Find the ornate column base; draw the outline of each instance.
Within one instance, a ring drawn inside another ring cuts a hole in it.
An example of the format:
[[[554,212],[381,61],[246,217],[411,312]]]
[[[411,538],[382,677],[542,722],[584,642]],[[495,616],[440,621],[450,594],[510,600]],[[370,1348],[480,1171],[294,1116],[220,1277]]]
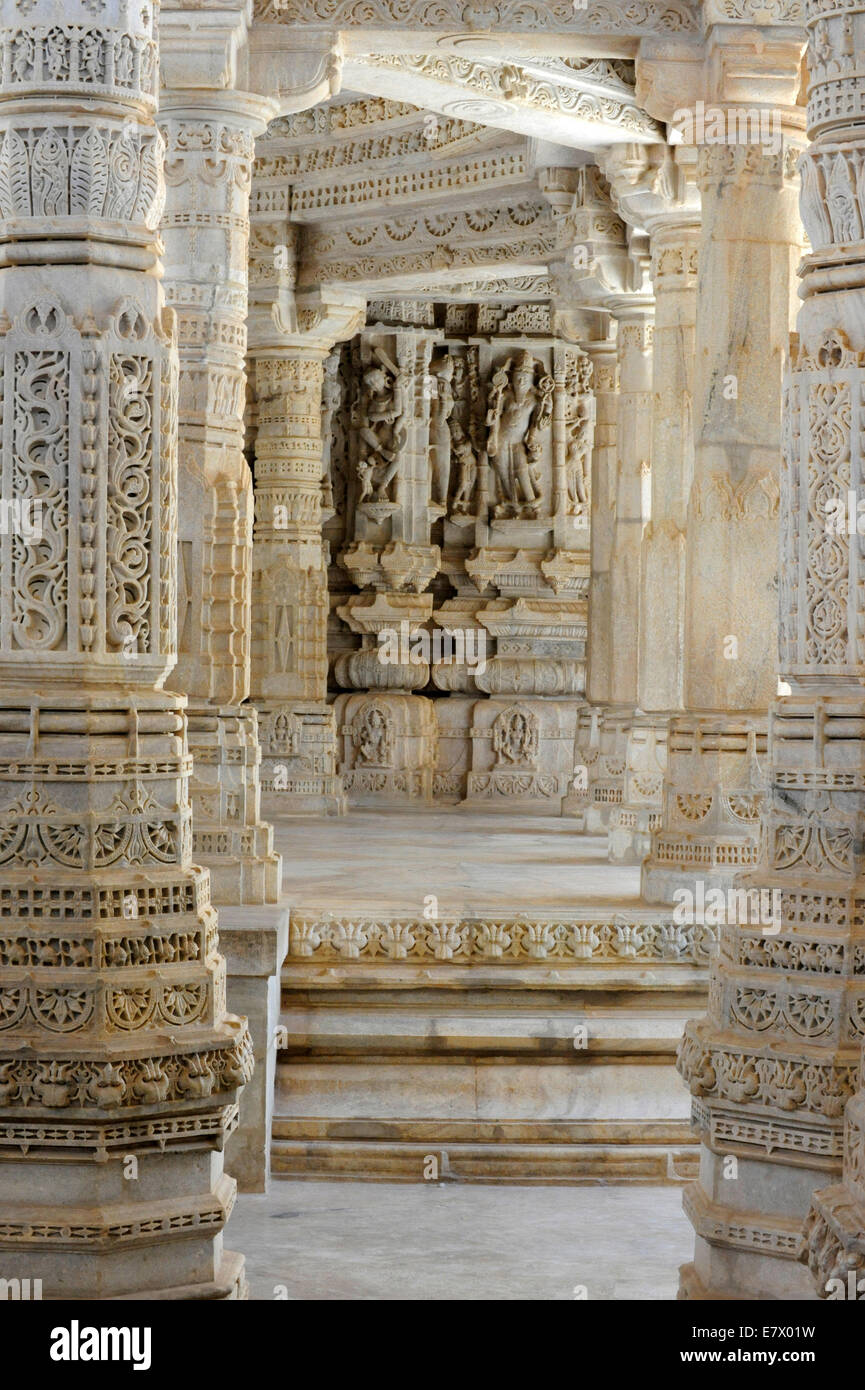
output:
[[[436,763],[433,780],[433,795],[436,803],[442,805],[455,805],[464,800],[471,766],[472,747],[471,730],[477,697],[456,692],[435,701],[433,708],[437,728]]]
[[[598,724],[598,756],[588,768],[589,795],[584,820],[584,830],[591,834],[607,833],[612,811],[621,805],[624,797],[624,781],[626,765],[628,732],[633,715],[632,707],[604,708]]]
[[[64,1119],[56,1126],[67,1135],[76,1130],[81,1147],[93,1145],[90,1157],[74,1162],[39,1161],[31,1157],[3,1162],[0,1249],[4,1279],[41,1280],[45,1300],[93,1300],[138,1299],[211,1301],[247,1298],[243,1255],[223,1250],[220,1235],[233,1209],[238,1185],[223,1172],[223,1153],[171,1153],[172,1144],[182,1144],[183,1127],[162,1124],[153,1117],[148,1152],[140,1145],[147,1121],[125,1127],[127,1138],[119,1136],[116,1118],[85,1129]],[[212,1106],[196,1111],[197,1133],[209,1125],[218,1133],[219,1112]],[[226,1139],[238,1120],[236,1103],[229,1113],[219,1141]],[[45,1149],[52,1141],[51,1128],[43,1130],[37,1145]],[[124,1164],[103,1162],[106,1150],[123,1156]],[[138,1152],[127,1154],[122,1146],[129,1139]],[[159,1153],[160,1142],[166,1142],[167,1152]]]
[[[661,827],[652,834],[650,854],[643,864],[641,894],[648,902],[673,903],[676,890],[686,888],[693,893],[698,880],[705,890],[731,888],[736,875],[755,867],[758,860],[760,815],[767,783],[762,768],[766,765],[767,717],[759,715],[685,715],[670,721],[668,741],[668,771],[664,789]]]
[[[802,1228],[814,1190],[838,1171],[842,1150],[842,1117],[851,1086],[853,1048],[833,1047],[828,1053],[818,1039],[795,1048],[779,1046],[778,995],[728,979],[730,941],[722,931],[720,965],[716,961],[710,986],[709,1018],[687,1023],[677,1063],[692,1092],[692,1122],[701,1134],[700,1178],[686,1193],[683,1205],[696,1233],[694,1272],[684,1272],[682,1297],[814,1298],[813,1285],[797,1261],[800,1255]],[[789,986],[785,1010],[799,1031],[817,1039],[824,1020],[813,985],[804,995],[798,981]],[[736,936],[745,952],[749,942],[758,950],[795,960],[786,939],[752,934]],[[732,1025],[712,1021],[718,1012],[746,1020],[763,1031],[757,1040],[737,1034]]]
[[[808,1266],[818,1297],[848,1301],[865,1301],[865,1161],[865,1051],[863,1053],[860,1075],[860,1088],[848,1103],[845,1112],[845,1159],[843,1181],[814,1192],[799,1249],[799,1260]]]
[[[193,776],[190,787],[193,812],[193,857],[210,869],[212,899],[218,904],[233,905],[275,903],[279,899],[281,878],[281,857],[273,851],[273,827],[260,819],[259,749],[256,711],[252,706],[219,708],[206,705],[190,708],[188,715],[189,748],[193,758]]]
[[[865,1202],[861,1198],[857,1201],[846,1184],[842,1183],[815,1192],[812,1208],[806,1221],[801,1259],[806,1262],[816,1287],[817,1297],[861,1301],[865,1296]]]
[[[346,813],[346,799],[343,781],[336,771],[337,726],[333,709],[324,702],[312,700],[283,703],[258,702],[258,712],[262,755],[261,784],[268,811],[294,815],[336,815]]]
[[[570,788],[562,800],[561,815],[576,820],[576,830],[585,831],[585,815],[590,802],[590,781],[591,769],[597,762],[599,755],[599,729],[601,710],[587,703],[578,710],[574,744]]]
[[[608,830],[608,857],[613,863],[632,864],[640,863],[650,853],[652,832],[660,828],[663,796],[663,787],[667,764],[668,720],[656,716],[635,715],[628,731],[622,805],[611,808]]]
[[[694,1261],[680,1269],[679,1299],[684,1301],[729,1300],[815,1300],[813,1284],[797,1259],[804,1216],[816,1174],[813,1168],[791,1168],[766,1161],[738,1159],[738,1168],[727,1177],[725,1171],[730,1155],[711,1150],[702,1142],[699,1179],[684,1189],[683,1207],[696,1232]]]

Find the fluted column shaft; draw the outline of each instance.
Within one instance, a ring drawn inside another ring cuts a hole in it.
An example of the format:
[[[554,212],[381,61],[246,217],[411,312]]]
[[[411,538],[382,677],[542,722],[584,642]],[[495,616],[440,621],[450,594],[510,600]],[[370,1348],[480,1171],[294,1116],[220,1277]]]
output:
[[[697,270],[699,226],[692,212],[686,221],[661,220],[652,228],[652,278],[655,300],[652,364],[651,459],[651,513],[641,537],[636,710],[628,729],[622,804],[610,817],[608,847],[613,862],[641,862],[650,847],[651,832],[659,824],[667,751],[667,731],[670,714],[682,710],[685,603],[685,520],[694,464],[693,408]]]
[[[682,709],[685,600],[685,540],[687,507],[694,467],[694,379],[696,350],[697,272],[699,245],[699,222],[678,223],[672,221],[656,228],[652,237],[652,279],[655,296],[655,319],[652,375],[653,391],[651,466],[651,515],[643,535],[641,616],[637,705],[646,713],[671,713]]]

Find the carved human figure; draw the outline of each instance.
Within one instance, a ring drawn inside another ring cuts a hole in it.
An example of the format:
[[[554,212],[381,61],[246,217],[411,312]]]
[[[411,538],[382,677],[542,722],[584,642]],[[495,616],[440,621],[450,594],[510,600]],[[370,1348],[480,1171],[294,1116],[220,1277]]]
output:
[[[32,38],[27,35],[21,35],[16,40],[13,48],[12,69],[16,81],[21,82],[28,76],[31,70],[33,61],[34,47]]]
[[[568,426],[566,452],[566,473],[568,497],[568,511],[575,512],[580,506],[588,504],[587,467],[591,438],[591,417],[586,405],[585,399],[581,398],[577,409],[577,413]]]
[[[405,392],[402,374],[380,346],[373,349],[374,361],[365,368],[362,377],[359,430],[361,448],[358,463],[358,475],[361,486],[359,501],[393,501],[390,490],[399,468],[400,452],[407,436],[402,424]]]
[[[101,63],[102,41],[96,34],[85,33],[80,40],[79,49],[79,66],[92,81],[98,81],[101,74]]]
[[[453,388],[454,368],[453,359],[449,353],[430,365],[430,379],[432,390],[430,417],[431,492],[433,503],[446,508],[450,489],[452,438],[451,433],[451,420],[455,404],[455,397]]]
[[[353,741],[357,750],[357,761],[368,766],[383,767],[390,765],[392,752],[393,736],[391,724],[385,712],[376,705],[366,706],[352,730]]]
[[[499,763],[524,766],[535,762],[538,752],[538,727],[536,717],[529,711],[516,707],[499,715],[493,726],[493,748]]]
[[[541,496],[541,487],[538,467],[542,433],[549,428],[552,411],[553,379],[546,376],[535,386],[536,362],[529,352],[523,351],[515,359],[509,358],[494,373],[490,389],[490,403],[487,415],[488,436],[487,451],[493,466],[499,493],[496,516],[524,515],[537,516]]]
[[[325,363],[322,390],[322,499],[324,508],[329,511],[334,510],[333,459],[333,440],[337,414],[342,401],[342,389],[339,374],[340,363],[339,352],[332,352]]]
[[[453,418],[450,422],[451,448],[458,465],[457,482],[451,509],[453,514],[466,515],[472,514],[477,477],[477,461],[471,441],[458,421]]]

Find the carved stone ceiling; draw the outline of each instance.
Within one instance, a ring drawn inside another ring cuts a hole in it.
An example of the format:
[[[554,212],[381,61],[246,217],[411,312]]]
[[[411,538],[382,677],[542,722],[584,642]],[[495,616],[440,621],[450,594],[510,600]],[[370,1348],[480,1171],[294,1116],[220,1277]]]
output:
[[[547,265],[557,245],[556,217],[548,197],[549,171],[593,162],[599,150],[622,144],[641,145],[664,142],[664,130],[641,110],[634,97],[633,64],[624,60],[520,57],[507,63],[489,60],[378,54],[346,60],[342,74],[344,90],[329,102],[275,120],[257,146],[256,183],[264,204],[286,206],[300,230],[298,288],[334,283],[370,293],[533,299],[548,297]]]
[[[432,47],[474,57],[490,53],[490,35],[503,51],[563,55],[633,56],[639,39],[648,35],[662,38],[698,36],[701,28],[699,0],[594,0],[583,6],[571,0],[255,0],[256,23],[339,33],[344,52],[430,52]]]
[[[398,99],[410,98],[416,105],[446,115],[466,118],[494,127],[578,149],[591,149],[621,142],[651,142],[664,139],[663,130],[635,103],[632,71],[627,63],[585,58],[516,58],[506,62],[493,58],[469,58],[446,53],[347,56],[343,69],[344,84],[358,91]]]

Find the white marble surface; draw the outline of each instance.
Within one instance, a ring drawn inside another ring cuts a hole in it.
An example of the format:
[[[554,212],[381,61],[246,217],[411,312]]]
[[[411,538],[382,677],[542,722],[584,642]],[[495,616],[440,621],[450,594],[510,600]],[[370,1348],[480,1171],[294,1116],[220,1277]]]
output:
[[[283,892],[289,906],[361,907],[384,904],[421,911],[426,895],[436,895],[440,911],[473,910],[494,906],[503,908],[600,906],[612,903],[635,907],[639,904],[639,867],[611,866],[606,857],[606,836],[583,836],[568,817],[494,816],[451,808],[434,811],[382,812],[354,809],[348,817],[321,819],[273,815],[276,850],[283,855]]]
[[[681,1207],[681,1190],[658,1187],[583,1188],[297,1181],[276,1179],[269,1194],[240,1196],[230,1225],[231,1247],[244,1253],[251,1298],[303,1300],[574,1300],[576,1286],[584,1286],[589,1300],[673,1300],[676,1294],[679,1265],[690,1258],[693,1237]]]

